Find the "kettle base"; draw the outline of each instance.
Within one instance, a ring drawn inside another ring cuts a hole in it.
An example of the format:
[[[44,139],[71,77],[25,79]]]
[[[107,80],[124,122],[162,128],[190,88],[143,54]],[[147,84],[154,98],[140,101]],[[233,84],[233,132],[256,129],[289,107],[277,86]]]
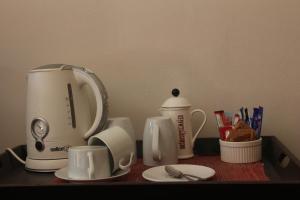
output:
[[[26,160],[25,169],[29,171],[38,172],[53,172],[59,169],[66,167],[68,162],[68,159],[54,159],[48,160],[36,159],[32,159],[27,157]]]

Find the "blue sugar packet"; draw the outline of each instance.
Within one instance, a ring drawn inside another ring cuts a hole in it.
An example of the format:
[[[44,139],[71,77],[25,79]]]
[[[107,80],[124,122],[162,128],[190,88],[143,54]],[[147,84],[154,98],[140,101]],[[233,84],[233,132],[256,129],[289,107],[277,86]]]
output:
[[[259,138],[261,134],[262,125],[263,113],[263,107],[259,106],[258,117],[258,128],[257,126],[258,132],[258,136],[257,134],[258,138]]]
[[[253,117],[251,124],[251,128],[255,130],[256,136],[258,138],[260,138],[262,125],[263,111],[263,107],[259,106],[259,108],[254,108],[253,111],[253,115],[252,119]]]

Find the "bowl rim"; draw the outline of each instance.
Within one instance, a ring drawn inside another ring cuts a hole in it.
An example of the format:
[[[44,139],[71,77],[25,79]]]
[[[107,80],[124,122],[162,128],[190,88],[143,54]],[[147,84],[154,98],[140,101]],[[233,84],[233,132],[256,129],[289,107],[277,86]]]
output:
[[[219,139],[220,146],[224,146],[237,147],[247,147],[248,145],[253,146],[257,146],[261,145],[262,141],[262,137],[259,137],[261,138],[252,141],[248,141],[236,142],[226,141]]]

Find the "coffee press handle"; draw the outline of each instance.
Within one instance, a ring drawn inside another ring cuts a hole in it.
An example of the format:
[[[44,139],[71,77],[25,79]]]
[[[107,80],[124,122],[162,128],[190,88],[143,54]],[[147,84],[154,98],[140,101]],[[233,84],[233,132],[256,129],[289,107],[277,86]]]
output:
[[[101,90],[93,73],[84,68],[73,68],[73,70],[77,78],[80,85],[85,83],[89,85],[91,87],[96,99],[96,114],[94,122],[88,131],[83,135],[84,139],[87,139],[96,132],[100,123],[103,109],[102,102]]]
[[[132,164],[133,162],[134,154],[135,153],[131,152],[130,157],[130,159],[127,165],[122,165],[123,161],[124,163],[124,158],[122,158],[119,162],[119,168],[122,170],[128,170]]]
[[[152,148],[153,156],[153,160],[157,161],[161,161],[161,152],[159,146],[159,128],[157,124],[153,123],[152,126],[151,130],[152,132]]]
[[[201,109],[195,109],[191,111],[191,113],[192,117],[195,113],[200,112],[204,117],[204,119],[202,123],[197,131],[193,137],[192,142],[193,147],[195,142],[197,138],[197,137],[205,124],[207,119],[206,117],[206,113]]]
[[[92,152],[88,152],[87,154],[89,163],[88,173],[89,177],[89,179],[93,179],[95,175],[94,172],[95,174],[95,170],[93,156]]]

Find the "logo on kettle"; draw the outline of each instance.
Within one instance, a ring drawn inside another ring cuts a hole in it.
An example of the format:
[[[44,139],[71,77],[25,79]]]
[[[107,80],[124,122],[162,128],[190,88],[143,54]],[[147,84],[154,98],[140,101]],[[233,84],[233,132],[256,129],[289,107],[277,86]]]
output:
[[[179,139],[179,143],[180,149],[184,149],[185,147],[185,139],[184,124],[184,119],[183,115],[178,115],[178,125]]]
[[[68,152],[68,149],[72,146],[68,145],[66,146],[59,146],[50,148],[50,150],[51,152],[64,151]]]

